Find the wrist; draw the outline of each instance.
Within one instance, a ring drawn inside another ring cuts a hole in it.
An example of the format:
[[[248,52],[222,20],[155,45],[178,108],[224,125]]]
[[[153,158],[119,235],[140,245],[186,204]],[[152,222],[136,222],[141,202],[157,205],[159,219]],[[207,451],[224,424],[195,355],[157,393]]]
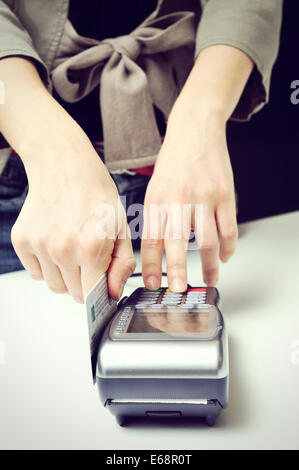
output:
[[[28,161],[34,158],[36,154],[41,155],[45,149],[51,148],[55,149],[56,146],[60,147],[63,142],[70,141],[75,135],[84,134],[81,128],[53,98],[51,95],[39,96],[39,103],[34,107],[29,110],[24,110],[20,122],[23,127],[22,138],[16,140],[14,148],[24,161]]]
[[[29,152],[22,155],[21,158],[24,164],[26,172],[29,182],[42,182],[51,181],[57,185],[59,181],[72,183],[75,185],[83,183],[88,187],[93,184],[95,180],[105,180],[107,171],[105,166],[96,152],[85,133],[72,130],[72,132],[63,132],[63,136],[56,137],[55,141],[47,137],[40,145],[36,145]]]
[[[216,135],[223,134],[225,135],[227,121],[223,107],[214,102],[201,101],[200,103],[189,103],[177,100],[169,116],[167,127],[166,137],[182,135],[187,135],[191,136],[195,139],[203,139],[204,136],[212,134]]]
[[[177,165],[184,164],[187,160],[189,168],[192,160],[197,162],[200,158],[217,160],[225,155],[227,146],[226,139],[226,120],[222,108],[213,102],[205,102],[198,106],[190,106],[181,101],[175,103],[168,120],[166,134],[160,151],[156,161],[156,167],[165,168],[169,167],[169,159],[172,165],[175,159]]]

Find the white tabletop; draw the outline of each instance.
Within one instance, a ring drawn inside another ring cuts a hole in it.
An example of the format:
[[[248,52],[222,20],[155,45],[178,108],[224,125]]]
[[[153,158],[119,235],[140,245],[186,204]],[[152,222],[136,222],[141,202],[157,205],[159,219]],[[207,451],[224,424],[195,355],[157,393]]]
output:
[[[0,449],[180,449],[299,448],[299,213],[295,212],[240,225],[240,236],[237,251],[229,263],[221,266],[221,279],[218,286],[223,304],[223,311],[230,337],[230,394],[229,407],[222,414],[213,429],[197,423],[162,424],[139,422],[125,428],[119,427],[113,417],[100,404],[97,391],[91,382],[87,325],[84,307],[74,303],[70,297],[52,294],[43,283],[34,281],[23,271],[0,276],[1,307],[0,322]],[[200,258],[196,252],[189,252],[189,284],[198,285],[202,283]],[[125,295],[142,284],[138,277],[127,283]]]

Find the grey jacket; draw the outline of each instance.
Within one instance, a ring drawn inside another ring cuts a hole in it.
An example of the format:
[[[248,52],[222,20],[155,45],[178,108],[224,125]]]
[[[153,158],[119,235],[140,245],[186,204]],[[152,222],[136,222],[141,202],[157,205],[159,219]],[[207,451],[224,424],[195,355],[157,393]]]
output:
[[[159,18],[176,19],[173,36],[176,40],[176,49],[169,44],[171,27],[165,32],[161,26],[162,42],[153,37],[154,47],[150,46],[148,51],[158,57],[160,52],[165,49],[168,54],[170,66],[179,70],[184,66],[188,73],[192,60],[202,49],[213,44],[224,44],[233,46],[245,52],[255,62],[255,67],[231,119],[246,121],[268,101],[271,73],[278,52],[283,0],[159,0],[157,9],[141,29],[135,31],[134,40],[139,41],[144,29],[153,34],[160,28]],[[75,40],[79,39],[82,48],[70,52],[79,56],[75,58],[77,69],[79,60],[82,73],[79,80],[86,80],[86,49],[97,45],[103,65],[110,58],[109,47],[125,56],[121,43],[112,43],[104,44],[86,40],[67,28],[68,24],[67,20],[69,0],[0,0],[0,58],[15,55],[27,56],[33,59],[43,81],[51,92],[53,83],[69,96],[69,101],[75,101],[81,98],[75,91],[70,89],[71,83],[67,78],[74,62],[72,55],[62,51],[65,38],[69,30]],[[125,149],[126,159],[119,157],[109,135],[109,127],[113,121],[107,116],[107,165],[109,169],[125,168],[148,165],[154,163],[159,144],[154,128],[141,136],[146,145],[132,143]],[[172,100],[168,97],[170,87],[164,89],[157,98],[158,105],[164,106],[166,118],[172,103],[179,90],[174,90]],[[192,12],[194,28],[194,46],[192,50],[190,14],[178,18],[174,12]],[[150,96],[155,96],[157,79],[165,80],[162,75],[154,78],[150,87]],[[148,122],[151,129],[148,108],[139,122]],[[105,96],[115,96],[116,90],[109,85]],[[0,133],[0,148],[4,149],[9,146]],[[119,95],[125,109],[126,103],[125,92]],[[106,83],[111,84],[112,74],[106,78]],[[116,72],[119,61],[112,66]],[[95,54],[93,66],[97,67]],[[124,142],[120,133],[118,141]],[[144,70],[151,70],[144,64]],[[144,96],[149,92],[143,89]],[[104,133],[106,148],[105,122]],[[136,104],[143,101],[138,98]],[[128,64],[128,57],[123,58]]]

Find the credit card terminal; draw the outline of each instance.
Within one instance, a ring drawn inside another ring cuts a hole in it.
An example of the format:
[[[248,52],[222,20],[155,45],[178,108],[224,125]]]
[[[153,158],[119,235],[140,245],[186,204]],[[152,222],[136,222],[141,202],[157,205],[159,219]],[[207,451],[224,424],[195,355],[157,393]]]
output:
[[[106,328],[101,339],[97,354],[96,379],[102,404],[115,415],[120,425],[126,424],[128,417],[137,416],[152,417],[204,417],[208,425],[213,425],[221,410],[228,405],[228,380],[229,374],[228,351],[228,341],[224,320],[219,308],[219,294],[215,287],[193,287],[182,293],[173,293],[167,288],[161,288],[155,291],[142,288],[136,290],[119,305],[115,315]]]

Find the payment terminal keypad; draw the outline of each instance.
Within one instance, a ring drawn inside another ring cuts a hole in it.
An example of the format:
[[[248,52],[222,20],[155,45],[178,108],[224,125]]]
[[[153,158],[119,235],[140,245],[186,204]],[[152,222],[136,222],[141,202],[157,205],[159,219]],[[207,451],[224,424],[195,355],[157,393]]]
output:
[[[127,331],[127,328],[135,314],[142,316],[146,313],[162,312],[165,313],[169,310],[173,314],[177,308],[177,313],[185,314],[192,314],[199,313],[198,310],[209,309],[212,305],[216,305],[216,300],[215,293],[211,292],[211,288],[199,287],[188,288],[187,291],[181,293],[171,292],[169,288],[164,287],[156,290],[151,290],[139,288],[131,295],[125,303],[120,316],[116,325],[115,332],[117,335],[122,334]]]
[[[178,293],[172,292],[167,288],[160,288],[159,290],[153,291],[145,289],[141,290],[138,295],[134,300],[136,310],[141,310],[150,308],[155,309],[175,308],[177,307],[186,309],[209,308],[210,304],[207,301],[207,288],[189,288],[185,293]]]

